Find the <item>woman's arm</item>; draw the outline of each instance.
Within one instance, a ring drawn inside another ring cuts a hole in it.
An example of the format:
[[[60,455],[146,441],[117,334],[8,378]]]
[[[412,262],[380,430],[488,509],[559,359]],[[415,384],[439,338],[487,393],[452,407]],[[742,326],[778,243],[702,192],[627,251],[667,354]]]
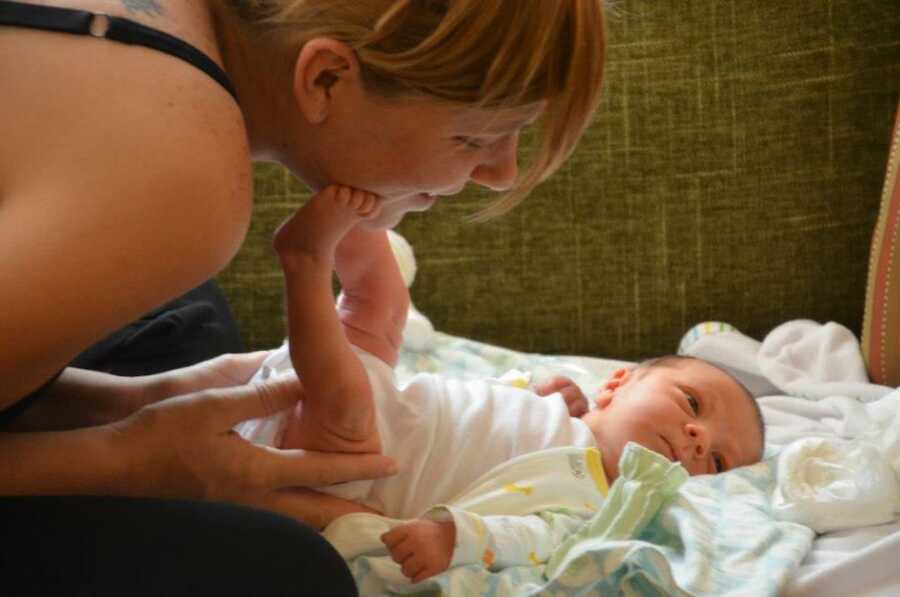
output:
[[[144,406],[172,397],[215,388],[222,388],[245,384],[259,368],[268,351],[242,354],[225,354],[191,366],[151,375],[128,377],[75,368],[67,368],[60,375],[26,411],[5,427],[6,431],[59,431],[101,425],[120,420],[132,414]]]
[[[80,73],[89,80],[71,81],[65,66],[36,78],[11,62],[16,83],[4,89],[0,103],[0,112],[17,116],[0,121],[0,279],[0,409],[41,386],[85,348],[111,332],[216,274],[239,247],[247,228],[252,202],[252,173],[245,131],[239,109],[229,97],[210,96],[206,88],[193,88],[165,80],[123,86],[105,69]],[[44,80],[56,81],[51,91]]]
[[[285,379],[262,384],[202,391],[149,405],[123,420],[95,427],[59,432],[0,433],[0,495],[111,495],[173,497],[241,503],[283,513],[318,526],[355,507],[341,500],[296,489],[320,486],[351,480],[382,477],[394,473],[392,460],[380,455],[348,455],[274,449],[248,443],[232,431],[235,424],[246,419],[267,416],[294,405],[299,394],[297,379]]]

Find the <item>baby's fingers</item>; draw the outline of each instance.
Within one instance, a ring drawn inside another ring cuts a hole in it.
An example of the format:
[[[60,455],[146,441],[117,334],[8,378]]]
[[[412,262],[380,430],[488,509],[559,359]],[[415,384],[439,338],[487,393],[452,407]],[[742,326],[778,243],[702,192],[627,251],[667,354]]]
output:
[[[585,397],[580,391],[574,392],[563,390],[561,393],[567,406],[570,416],[575,417],[580,417],[587,413],[587,402]]]
[[[440,573],[440,571],[428,566],[427,566],[421,570],[410,580],[414,583],[418,583],[423,581],[427,579]]]
[[[538,395],[545,396],[557,392],[566,387],[575,386],[575,383],[570,378],[563,376],[555,376],[535,386],[535,391]]]
[[[405,561],[401,566],[402,573],[413,582],[419,582],[418,578],[427,578],[427,563],[415,555],[405,560]]]
[[[403,542],[408,537],[408,532],[405,525],[400,525],[381,535],[380,539],[388,548],[392,550]]]

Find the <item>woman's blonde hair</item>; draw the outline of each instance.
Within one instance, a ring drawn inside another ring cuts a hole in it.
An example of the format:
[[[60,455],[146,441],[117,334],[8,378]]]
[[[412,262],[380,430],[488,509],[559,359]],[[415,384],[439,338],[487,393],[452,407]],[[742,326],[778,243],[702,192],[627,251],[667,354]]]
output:
[[[475,219],[486,220],[506,212],[522,201],[535,186],[556,171],[572,152],[599,102],[605,50],[605,27],[601,0],[229,0],[231,6],[249,28],[275,42],[292,62],[303,43],[317,37],[329,37],[347,44],[357,52],[364,82],[370,90],[385,97],[425,96],[455,105],[491,110],[523,107],[543,101],[547,105],[537,124],[537,138],[527,166],[510,191],[476,215]]]

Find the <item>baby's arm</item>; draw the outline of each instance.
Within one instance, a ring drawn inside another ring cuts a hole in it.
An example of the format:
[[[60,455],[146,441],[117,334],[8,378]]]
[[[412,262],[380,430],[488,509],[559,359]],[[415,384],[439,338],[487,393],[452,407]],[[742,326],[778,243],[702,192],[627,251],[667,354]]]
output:
[[[351,452],[380,451],[370,386],[366,372],[359,358],[353,351],[335,310],[332,283],[336,247],[347,232],[365,218],[375,216],[380,208],[379,199],[373,195],[345,187],[331,186],[314,196],[278,229],[274,243],[284,269],[287,300],[289,342],[292,365],[302,380],[305,391],[299,418],[292,420],[286,431],[282,447]]]
[[[453,507],[441,507],[436,511],[449,513],[449,520],[418,519],[398,525],[382,536],[382,541],[388,548],[394,561],[400,565],[403,574],[415,583],[445,571],[452,566],[479,564],[493,571],[514,566],[538,565],[546,562],[561,543],[584,524],[584,516],[556,511],[520,516],[512,515],[498,515],[482,516]]]

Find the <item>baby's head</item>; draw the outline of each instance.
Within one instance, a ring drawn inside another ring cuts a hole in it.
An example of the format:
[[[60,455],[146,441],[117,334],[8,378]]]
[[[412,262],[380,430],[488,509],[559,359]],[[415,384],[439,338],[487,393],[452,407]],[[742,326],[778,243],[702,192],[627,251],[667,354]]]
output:
[[[746,388],[727,372],[705,361],[691,357],[666,356],[644,362],[631,369],[620,369],[605,383],[595,401],[597,407],[582,417],[594,434],[602,454],[604,467],[610,482],[618,476],[618,461],[627,442],[632,441],[681,463],[691,475],[713,474],[760,461],[764,446],[764,424],[758,405]]]

